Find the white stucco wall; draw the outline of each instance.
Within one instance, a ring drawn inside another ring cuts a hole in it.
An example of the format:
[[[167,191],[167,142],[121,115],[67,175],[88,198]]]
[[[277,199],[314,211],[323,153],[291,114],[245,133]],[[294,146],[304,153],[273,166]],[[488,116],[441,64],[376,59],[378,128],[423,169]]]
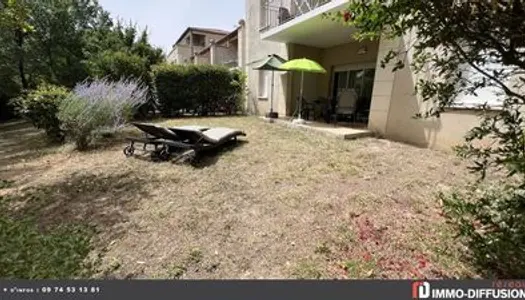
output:
[[[228,46],[225,46],[217,45],[215,49],[214,58],[215,64],[224,64],[232,61],[236,61],[238,53],[237,45],[236,43]]]
[[[210,58],[210,53],[209,51],[203,54],[199,54],[201,55],[196,56],[196,59],[195,64],[209,64],[211,63]]]
[[[382,69],[379,62],[390,49],[397,49],[403,51],[414,41],[415,35],[408,35],[402,38],[393,41],[381,40],[379,52],[369,124],[369,128],[387,138],[420,146],[446,150],[451,150],[453,146],[459,145],[463,142],[465,134],[479,123],[479,110],[469,109],[450,109],[441,114],[440,118],[417,119],[413,118],[417,113],[427,111],[432,104],[422,102],[421,97],[415,94],[415,85],[418,79],[424,77],[425,73],[416,74],[410,67],[411,60],[411,52],[405,59],[405,68],[392,73],[392,65]],[[469,101],[479,101],[481,100],[470,97]]]
[[[390,67],[385,68],[381,68],[381,60],[390,50],[399,48],[401,44],[399,40],[391,40],[381,39],[379,43],[377,58],[373,92],[370,110],[368,128],[377,133],[384,135],[386,131],[388,117],[392,95],[392,91],[395,79],[395,73],[392,72]]]
[[[276,54],[286,59],[289,57],[287,44],[267,41],[262,41],[260,37],[260,0],[245,0],[246,18],[246,60],[247,64],[245,70],[248,76],[248,89],[247,106],[249,111],[255,113],[264,114],[269,111],[269,103],[268,99],[262,99],[258,98],[259,71],[250,69],[252,67],[249,63],[262,58],[270,54]],[[288,86],[288,74],[282,73],[276,73],[274,91],[274,111],[278,112],[280,116],[286,115],[286,104],[285,106],[286,97],[290,92]]]
[[[189,59],[191,55],[191,49],[189,46],[181,44],[182,45],[176,45],[170,53],[167,58],[167,61],[170,63],[182,64],[185,60],[189,60]]]

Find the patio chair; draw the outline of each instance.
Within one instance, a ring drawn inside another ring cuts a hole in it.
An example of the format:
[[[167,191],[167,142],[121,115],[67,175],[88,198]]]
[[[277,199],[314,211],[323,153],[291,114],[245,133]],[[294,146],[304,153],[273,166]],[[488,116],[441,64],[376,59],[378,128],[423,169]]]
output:
[[[357,102],[358,98],[356,93],[354,89],[344,89],[339,92],[338,96],[338,100],[336,104],[334,112],[332,116],[336,124],[339,116],[350,116],[351,119],[353,119],[357,110]]]
[[[147,123],[139,123],[135,122],[131,123],[145,134],[143,138],[135,137],[128,137],[125,139],[131,143],[124,148],[123,152],[128,157],[133,155],[135,150],[135,143],[139,143],[143,144],[143,151],[146,151],[147,145],[152,145],[156,148],[152,154],[161,158],[167,156],[165,149],[158,150],[158,146],[164,145],[163,140],[180,140],[181,138],[173,130],[182,129],[204,131],[209,129],[209,127],[194,125],[189,125],[178,127],[163,127],[155,124]]]
[[[312,102],[312,107],[313,121],[317,121],[324,118],[324,115],[327,104],[329,101],[327,98],[323,97],[318,97],[317,99]]]

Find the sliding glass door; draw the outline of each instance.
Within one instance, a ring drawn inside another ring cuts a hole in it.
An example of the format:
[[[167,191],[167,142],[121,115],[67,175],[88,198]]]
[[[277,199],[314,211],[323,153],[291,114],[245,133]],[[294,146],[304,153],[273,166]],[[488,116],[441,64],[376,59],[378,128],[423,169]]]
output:
[[[361,121],[366,122],[368,118],[368,113],[370,106],[372,95],[375,70],[375,64],[367,64],[359,65],[353,65],[345,66],[336,68],[333,75],[333,92],[332,97],[337,101],[338,96],[342,90],[349,89],[353,89],[358,96],[357,111],[358,116]]]

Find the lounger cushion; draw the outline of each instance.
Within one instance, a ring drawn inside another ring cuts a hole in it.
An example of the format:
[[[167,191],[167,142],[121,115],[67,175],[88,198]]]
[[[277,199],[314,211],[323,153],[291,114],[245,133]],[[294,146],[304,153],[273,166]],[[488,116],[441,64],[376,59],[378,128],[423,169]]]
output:
[[[216,128],[212,128],[205,131],[199,131],[194,129],[182,128],[172,128],[173,131],[184,140],[188,140],[190,144],[191,143],[200,143],[203,141],[210,144],[218,144],[225,141],[229,140],[234,137],[241,135],[245,135],[242,131],[235,129],[218,127]]]
[[[132,124],[147,134],[156,138],[159,138],[173,140],[178,140],[181,138],[175,133],[177,130],[188,131],[193,131],[200,132],[209,129],[209,127],[202,126],[196,125],[189,125],[177,127],[169,128],[161,126],[156,124],[150,123],[144,123],[134,122]]]
[[[155,124],[142,123],[134,122],[132,124],[145,133],[156,138],[172,139],[176,139],[177,138],[176,134],[169,130],[163,127],[159,126]]]
[[[242,131],[234,129],[221,127],[216,127],[218,128],[212,128],[206,131],[202,132],[203,136],[205,137],[207,141],[214,143],[217,143],[224,139],[229,139],[235,136],[241,135],[245,135]]]

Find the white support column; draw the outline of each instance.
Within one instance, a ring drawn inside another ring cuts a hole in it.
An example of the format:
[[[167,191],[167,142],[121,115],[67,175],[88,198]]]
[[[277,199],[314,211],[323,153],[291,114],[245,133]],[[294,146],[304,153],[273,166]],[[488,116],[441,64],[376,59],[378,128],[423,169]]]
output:
[[[210,63],[211,65],[215,65],[216,63],[216,43],[214,39],[210,40]]]
[[[391,50],[398,50],[402,42],[402,39],[388,40],[384,38],[381,38],[379,48],[376,68],[374,81],[374,85],[370,110],[368,126],[369,129],[382,135],[385,135],[387,130],[387,125],[391,103],[393,102],[392,93],[396,74],[392,70],[392,66],[387,64],[386,68],[381,68],[380,62],[385,55]]]
[[[190,29],[189,35],[190,33],[190,56],[191,58],[194,54],[194,44],[193,37],[193,33]]]
[[[245,21],[241,19],[239,22],[238,36],[237,41],[237,56],[238,66],[241,70],[245,67],[246,63],[246,36],[245,34],[246,30]]]

